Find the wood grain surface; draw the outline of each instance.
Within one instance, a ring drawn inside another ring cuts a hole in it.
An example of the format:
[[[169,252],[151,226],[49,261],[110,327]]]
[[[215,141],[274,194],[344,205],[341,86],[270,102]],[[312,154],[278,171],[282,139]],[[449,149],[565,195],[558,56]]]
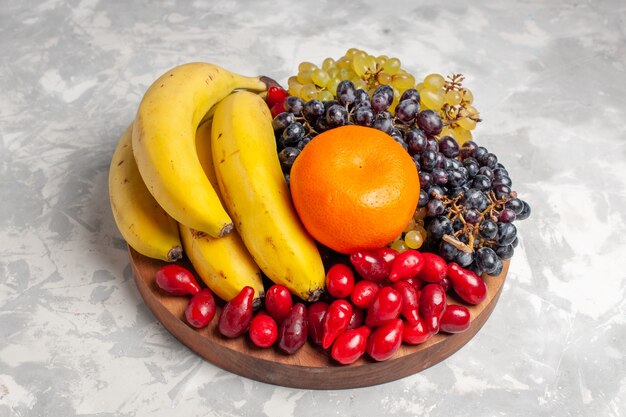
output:
[[[393,358],[383,362],[377,362],[365,357],[348,366],[339,365],[333,361],[328,352],[307,343],[295,354],[290,356],[279,353],[273,348],[261,349],[254,346],[246,336],[235,339],[226,339],[219,334],[216,327],[220,311],[219,305],[216,316],[208,327],[198,331],[187,324],[184,317],[184,311],[189,298],[172,296],[159,289],[155,282],[155,272],[164,262],[146,257],[129,248],[130,259],[137,287],[144,300],[155,316],[177,339],[199,355],[221,368],[245,377],[272,384],[296,388],[317,389],[341,389],[371,386],[399,379],[419,372],[442,361],[457,351],[474,337],[491,314],[498,301],[510,262],[505,260],[503,272],[497,277],[484,277],[488,288],[488,297],[478,306],[468,306],[471,314],[471,326],[466,332],[455,334],[437,334],[425,343],[414,346],[403,344]],[[464,304],[450,295],[449,303]],[[181,263],[193,271],[189,263]]]

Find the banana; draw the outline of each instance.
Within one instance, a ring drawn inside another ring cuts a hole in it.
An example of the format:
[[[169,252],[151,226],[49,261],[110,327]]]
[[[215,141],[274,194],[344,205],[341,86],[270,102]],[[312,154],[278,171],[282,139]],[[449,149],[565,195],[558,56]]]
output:
[[[190,63],[173,68],[155,81],[147,90],[138,109],[132,134],[134,155],[142,177],[151,193],[168,214],[180,223],[214,237],[226,236],[233,228],[232,221],[220,202],[216,192],[204,174],[196,153],[195,136],[197,128],[204,115],[218,102],[236,89],[265,90],[273,81],[263,77],[245,77],[208,63]]]
[[[138,252],[148,257],[173,262],[182,257],[182,247],[176,222],[161,208],[149,192],[142,180],[133,156],[132,145],[132,125],[126,129],[119,142],[112,158],[109,173],[109,191],[111,207],[115,221],[122,235],[129,245]]]
[[[260,304],[261,299],[264,295],[264,289],[260,270],[250,255],[236,231],[220,238],[215,238],[205,235],[201,236],[185,225],[179,224],[180,232],[186,255],[205,284],[216,294],[225,301],[230,301],[238,294],[244,286],[251,286],[255,291],[255,304]],[[200,124],[196,136],[196,143],[199,159],[209,181],[218,189],[212,161],[210,144],[211,122]]]
[[[265,102],[258,95],[247,92],[235,92],[217,104],[213,120],[212,133],[212,151],[218,183],[227,210],[234,220],[236,228],[251,255],[264,273],[275,283],[285,285],[293,293],[306,301],[314,301],[322,294],[325,284],[325,273],[320,255],[315,243],[302,226],[293,206],[288,188],[282,173],[276,149],[271,114]]]

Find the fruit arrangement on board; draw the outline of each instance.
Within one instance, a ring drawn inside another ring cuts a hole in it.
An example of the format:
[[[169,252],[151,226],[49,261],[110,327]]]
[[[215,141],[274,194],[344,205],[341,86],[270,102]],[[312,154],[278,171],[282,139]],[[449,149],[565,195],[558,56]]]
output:
[[[503,272],[503,261],[511,258],[519,240],[514,222],[530,216],[530,206],[515,194],[509,173],[495,155],[472,139],[472,133],[481,119],[462,75],[429,74],[420,81],[403,68],[398,58],[374,56],[352,47],[340,59],[326,58],[320,66],[303,61],[285,89],[268,77],[245,77],[209,63],[189,63],[169,70],[148,87],[133,121],[119,141],[111,162],[109,181],[111,206],[117,226],[129,245],[143,256],[165,261],[153,278],[160,291],[175,297],[189,297],[183,318],[190,327],[202,329],[216,319],[218,332],[225,338],[247,337],[255,346],[293,355],[307,342],[318,347],[320,355],[328,354],[337,365],[349,365],[363,356],[379,362],[392,358],[402,344],[421,345],[438,333],[460,333],[469,328],[472,319],[467,306],[478,305],[487,298],[486,280]],[[194,269],[182,266],[184,257]],[[462,302],[448,303],[450,295]]]

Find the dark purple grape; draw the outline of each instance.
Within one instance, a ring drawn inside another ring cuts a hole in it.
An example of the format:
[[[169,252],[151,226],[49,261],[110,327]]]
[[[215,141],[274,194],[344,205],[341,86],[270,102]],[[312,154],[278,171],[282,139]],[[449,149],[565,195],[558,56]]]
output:
[[[439,185],[445,185],[448,181],[448,177],[447,173],[444,169],[440,168],[434,168],[432,172],[432,180],[434,184]]]
[[[294,145],[306,135],[306,131],[303,125],[298,122],[294,122],[285,128],[281,137],[282,141],[281,145],[284,147],[288,147],[289,146]]]
[[[492,221],[488,220],[484,220],[479,226],[479,235],[488,240],[494,239],[496,236],[498,232],[498,227],[496,223]]]
[[[492,276],[496,276],[500,275],[503,269],[503,265],[502,260],[498,257],[496,257],[496,264],[495,266],[488,274]]]
[[[518,246],[519,242],[519,241],[518,237],[516,237],[511,244],[512,247],[515,248]]]
[[[340,102],[337,100],[332,100],[324,102],[325,110],[326,112],[331,106],[336,105],[340,105]]]
[[[512,209],[506,208],[501,211],[501,212],[498,218],[499,221],[505,223],[510,223],[516,220],[516,214]]]
[[[486,166],[493,170],[495,167],[497,163],[497,158],[495,154],[488,152],[486,153],[482,153],[476,157],[477,160],[481,166]]]
[[[493,172],[489,167],[483,166],[479,168],[478,174],[487,176],[492,182],[494,178]]]
[[[423,170],[427,171],[431,171],[435,168],[437,155],[435,151],[431,150],[426,150],[422,153],[420,162]]]
[[[349,80],[342,80],[337,86],[336,92],[336,96],[339,102],[345,106],[352,104],[356,100],[355,92],[356,90],[354,84]]]
[[[447,159],[442,153],[438,152],[436,153],[435,164],[435,168],[433,169],[439,168],[443,168],[445,164],[446,159]]]
[[[388,111],[384,111],[377,114],[377,118],[381,118],[386,119],[393,121],[393,116],[391,112]]]
[[[287,184],[288,187],[290,184],[290,175],[289,173],[285,173],[284,176],[285,180]]]
[[[424,110],[419,112],[417,116],[417,124],[423,131],[429,135],[438,135],[442,131],[443,125],[442,121],[438,113],[432,110]]]
[[[371,106],[374,111],[378,113],[381,112],[385,111],[389,108],[389,104],[387,102],[386,96],[382,94],[374,94],[372,97],[371,102]]]
[[[442,238],[446,234],[453,234],[453,229],[451,221],[446,217],[442,215],[438,215],[429,222],[426,229],[428,233],[429,238],[438,240]],[[439,201],[437,200],[430,200],[433,201]]]
[[[436,199],[432,199],[426,204],[427,210],[427,215],[430,217],[434,217],[440,215],[442,215],[445,211],[445,206],[441,200]]]
[[[414,155],[412,158],[414,163],[416,167],[418,172],[421,172],[421,165],[419,161],[419,155]]]
[[[300,116],[304,107],[304,101],[298,97],[294,96],[290,96],[285,100],[284,105],[285,110],[292,113],[297,116]]]
[[[508,171],[504,168],[497,168],[493,170],[494,175],[494,179],[499,179],[503,177],[509,177],[509,175]]]
[[[398,120],[403,123],[408,124],[412,122],[415,118],[419,110],[419,103],[411,99],[406,99],[399,102],[395,110],[395,115]]]
[[[499,178],[495,178],[495,174],[493,182],[494,186],[499,185],[505,185],[509,187],[513,186],[512,185],[512,180],[507,176],[503,176]]]
[[[480,166],[476,160],[472,157],[469,157],[463,161],[463,163],[468,172],[469,179],[474,177],[478,174],[480,167]]]
[[[481,191],[486,191],[490,190],[492,185],[491,182],[487,176],[483,175],[476,175],[473,180],[472,183],[472,187],[477,189]]]
[[[530,216],[531,212],[531,208],[529,204],[527,202],[523,201],[523,206],[524,206],[521,212],[516,216],[517,220],[524,220]]]
[[[427,142],[426,148],[427,150],[431,150],[437,153],[439,152],[438,142],[437,142],[436,138],[432,137],[428,137]]]
[[[433,185],[429,187],[427,191],[430,196],[443,196],[446,194],[445,193],[444,189],[440,186],[436,185]]]
[[[391,133],[392,129],[394,129],[394,127],[393,123],[391,119],[377,117],[372,127],[373,127],[383,132],[388,134]]]
[[[505,203],[505,207],[511,209],[517,215],[519,215],[523,209],[523,201],[518,198],[514,198]]]
[[[388,85],[381,85],[374,91],[373,95],[379,94],[386,98],[387,107],[388,107],[392,104],[394,97],[394,95],[392,87]]]
[[[479,268],[485,272],[489,274],[493,273],[497,265],[497,261],[498,257],[493,249],[487,247],[483,247],[476,251],[476,262]]]
[[[467,176],[464,171],[463,172],[460,168],[458,169],[452,169],[447,171],[448,177],[448,184],[453,187],[458,187],[464,185],[467,181]]]
[[[502,246],[496,246],[495,251],[498,256],[499,257],[504,260],[509,259],[513,256],[514,252],[514,249],[512,245],[506,245]]]
[[[313,121],[325,114],[325,108],[323,103],[319,100],[314,99],[309,101],[304,104],[303,110],[303,114],[305,118],[309,121]]]
[[[463,267],[466,267],[470,265],[474,260],[474,254],[473,252],[469,252],[459,251],[456,256],[454,260],[456,263]]]
[[[314,128],[318,133],[322,133],[330,128],[327,122],[325,117],[321,117],[316,120]]]
[[[428,188],[433,182],[433,176],[429,173],[425,171],[423,171],[419,173],[419,175],[420,187],[424,188]]]
[[[420,154],[426,149],[427,141],[427,137],[425,133],[420,129],[411,129],[406,133],[405,137],[405,141],[407,142],[409,153],[412,155]]]
[[[443,136],[439,141],[438,145],[439,151],[449,158],[455,158],[459,153],[459,146],[456,140],[449,136]]]
[[[278,153],[280,163],[282,168],[283,172],[287,173],[290,171],[293,164],[300,152],[300,150],[296,148],[292,147],[287,147],[282,150]]]
[[[497,198],[499,199],[503,197],[507,197],[509,196],[511,192],[511,188],[508,186],[503,184],[493,185],[493,190]]]
[[[396,142],[402,146],[404,150],[408,152],[408,146],[404,140],[401,135],[401,131],[400,133],[396,132],[392,132],[390,135]]]
[[[411,88],[404,91],[400,98],[400,102],[407,99],[411,99],[418,103],[419,103],[421,99],[420,94],[416,89]]]
[[[329,128],[335,128],[341,126],[346,125],[348,121],[348,113],[344,106],[337,104],[330,107],[326,112],[326,120],[328,124]]]
[[[292,113],[286,112],[282,112],[273,119],[272,124],[274,131],[280,132],[284,129],[289,125],[295,122],[295,117]]]
[[[496,240],[498,244],[502,246],[506,245],[511,244],[516,237],[517,230],[513,223],[504,223],[500,222],[497,224],[498,230]]]
[[[464,228],[464,224],[462,220],[461,222],[461,219],[457,217],[452,223],[454,232],[456,232]]]
[[[452,188],[449,193],[449,197],[453,199],[464,194],[467,190],[467,188],[465,187],[454,187],[456,188]]]
[[[296,147],[300,150],[303,150],[306,145],[312,140],[312,137],[307,135],[297,143]]]
[[[354,100],[355,105],[359,105],[363,104],[369,107],[371,106],[370,98],[368,92],[363,89],[357,89],[355,92],[355,102]]]
[[[479,212],[473,209],[467,211],[464,216],[465,221],[471,224],[478,224],[480,220],[480,216],[481,217]]]
[[[421,189],[420,192],[418,204],[419,209],[420,208],[424,207],[428,204],[429,200],[429,197],[427,192],[423,189]]]
[[[439,246],[439,250],[438,251],[440,256],[447,262],[453,262],[457,256],[459,251],[456,247],[451,244],[447,242],[442,240]]]
[[[363,106],[357,108],[354,113],[354,118],[357,125],[363,126],[370,127],[374,124],[375,116],[373,110],[369,107]]]
[[[471,188],[466,192],[461,200],[462,204],[464,205],[466,209],[477,209],[481,203],[482,196],[485,195],[481,191]]]
[[[479,146],[473,141],[466,141],[462,146],[460,152],[460,156],[462,160],[465,160],[466,158],[473,157],[475,149]]]
[[[474,150],[473,158],[474,157],[480,164],[480,158],[487,154],[488,152],[488,151],[485,147],[479,146]]]

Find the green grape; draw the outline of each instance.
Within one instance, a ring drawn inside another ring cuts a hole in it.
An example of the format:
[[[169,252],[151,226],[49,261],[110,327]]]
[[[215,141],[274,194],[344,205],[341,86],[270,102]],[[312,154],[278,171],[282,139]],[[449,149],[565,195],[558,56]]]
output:
[[[466,142],[472,139],[472,135],[470,131],[464,129],[458,126],[454,128],[454,136],[457,141],[460,145],[462,145]]]
[[[312,83],[308,83],[308,84],[303,85],[301,89],[300,90],[299,95],[303,100],[308,101],[316,97],[317,95],[318,90],[316,86]]]
[[[290,76],[287,81],[288,86],[290,86],[295,83],[299,84],[299,83],[296,76]]]
[[[444,97],[443,90],[434,91],[427,88],[425,88],[420,92],[421,96],[421,101],[424,107],[432,110],[439,111],[442,107],[444,103]]]
[[[376,62],[374,57],[366,54],[357,54],[353,59],[353,69],[356,74],[360,77],[364,76],[368,71],[372,72],[376,70]]]
[[[302,88],[302,84],[296,82],[291,85],[289,85],[288,91],[291,96],[299,96]]]
[[[357,53],[362,52],[362,51],[357,48],[351,48],[347,50],[345,54],[346,57],[350,57],[350,58],[357,54]]]
[[[352,79],[356,75],[354,71],[350,69],[346,68],[342,68],[339,73],[339,78],[342,80],[348,80]]]
[[[386,55],[381,55],[375,58],[376,60],[377,65],[382,68],[382,67],[387,60],[389,60],[389,57]]]
[[[301,62],[298,67],[298,71],[299,73],[306,72],[310,72],[314,70],[314,69],[318,67],[314,64],[310,62],[307,61]]]
[[[312,71],[303,71],[305,72],[300,72],[297,74],[297,78],[298,82],[302,84],[306,84],[311,82]]]
[[[424,241],[424,239],[420,233],[414,230],[410,230],[412,231],[407,232],[404,238],[405,245],[409,248],[412,249],[417,249],[421,247]]]
[[[479,114],[478,110],[474,107],[470,105],[466,105],[468,106],[465,106],[465,110],[468,112],[468,116],[474,118],[478,118]]]
[[[411,74],[405,73],[400,73],[393,76],[392,79],[391,84],[399,90],[404,91],[408,89],[413,87],[415,83],[415,78]]]
[[[340,69],[348,69],[352,67],[352,58],[351,58],[347,56],[343,56],[345,57],[341,57],[337,62],[337,67]]]
[[[381,84],[386,85],[390,85],[392,80],[392,76],[389,74],[385,72],[379,72],[377,76],[377,81]]]
[[[468,117],[464,117],[457,120],[456,123],[462,128],[469,131],[475,129],[477,122]]]
[[[473,96],[472,92],[468,89],[467,88],[463,88],[461,91],[462,97],[462,101],[467,103],[470,104],[473,102]]]
[[[341,79],[337,77],[333,78],[331,78],[331,80],[327,83],[326,88],[333,96],[336,94],[337,85],[341,82]]]
[[[445,94],[445,103],[451,106],[455,106],[459,104],[460,104],[462,96],[460,95],[462,94],[457,91],[451,90]]]
[[[418,83],[415,87],[415,89],[419,92],[420,92],[424,89],[424,85],[423,82]]]
[[[325,87],[329,80],[330,80],[330,76],[327,72],[323,70],[318,68],[318,69],[313,70],[311,77],[312,81],[318,86],[323,87]]]
[[[444,126],[440,134],[439,133],[439,137],[450,136],[456,139],[455,135],[454,130],[451,126]]]
[[[322,64],[322,69],[326,71],[327,71],[331,68],[335,67],[337,63],[336,62],[333,58],[329,57],[325,58]]]
[[[399,253],[405,252],[408,248],[404,241],[400,239],[397,239],[391,244],[391,248],[395,250]]]
[[[445,80],[443,76],[439,74],[433,73],[435,74],[430,74],[425,77],[423,83],[424,81],[424,87],[431,90],[435,91],[439,90],[444,87],[445,84]]]
[[[318,92],[317,99],[323,102],[328,101],[330,101],[334,99],[334,95],[329,91],[325,90],[322,90]]]
[[[427,235],[427,231],[426,230],[423,226],[424,225],[417,225],[415,229],[423,238],[424,239],[426,239]]]
[[[332,78],[337,78],[339,75],[340,68],[336,67],[337,66],[330,68],[327,72],[332,80]]]
[[[367,87],[367,83],[362,79],[358,77],[356,77],[351,80],[353,83],[355,87],[355,89],[366,89]]]
[[[415,229],[416,223],[414,219],[412,217],[409,221],[409,222],[403,231],[403,234]]]
[[[384,71],[391,75],[394,75],[399,71],[401,64],[400,60],[397,58],[390,58],[384,63],[383,68]]]
[[[423,219],[426,217],[427,213],[427,208],[425,207],[420,207],[422,208],[417,208],[414,214],[413,219],[415,220],[417,225],[419,226],[419,224],[417,222],[419,221],[423,222]]]

